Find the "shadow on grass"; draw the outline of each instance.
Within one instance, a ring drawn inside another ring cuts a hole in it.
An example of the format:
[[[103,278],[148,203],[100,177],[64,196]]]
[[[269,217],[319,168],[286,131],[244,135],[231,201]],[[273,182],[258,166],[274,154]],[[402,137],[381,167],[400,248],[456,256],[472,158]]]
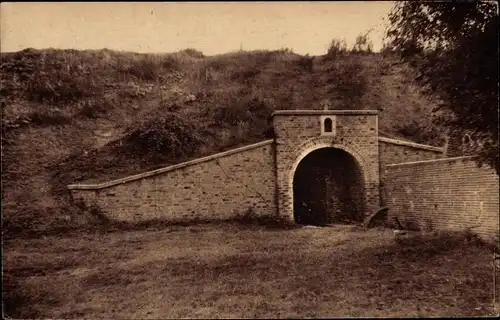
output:
[[[103,218],[95,230],[102,232],[138,231],[141,230],[162,230],[174,227],[183,227],[203,225],[232,225],[244,228],[260,228],[272,230],[286,230],[300,227],[279,217],[273,216],[251,216],[240,215],[233,218],[223,219],[208,219],[198,218],[186,220],[153,219],[144,221],[132,222],[119,221]]]
[[[114,286],[128,286],[132,285],[169,287],[176,288],[169,292],[170,298],[179,303],[197,301],[201,304],[216,301],[229,291],[233,295],[261,296],[262,292],[273,292],[271,288],[277,285],[282,289],[281,302],[304,307],[314,301],[323,303],[342,303],[356,307],[381,308],[389,313],[401,313],[400,308],[404,308],[404,312],[437,315],[483,315],[487,306],[491,301],[492,290],[486,285],[491,282],[491,269],[488,265],[486,250],[462,234],[416,235],[389,245],[371,247],[357,252],[346,250],[333,253],[329,250],[297,253],[305,248],[259,248],[255,252],[235,254],[207,260],[188,257],[167,261],[153,261],[126,269],[104,268],[81,279],[81,286],[86,289]],[[345,291],[351,292],[356,298],[345,298]],[[207,288],[212,289],[201,297],[197,294],[202,291],[206,292]],[[270,301],[278,298],[268,293]],[[274,304],[271,308],[280,308]]]
[[[491,269],[488,264],[488,253],[475,239],[464,233],[442,233],[428,234],[417,233],[398,238],[390,245],[362,245],[361,250],[348,246],[333,250],[332,246],[324,250],[310,250],[308,245],[298,247],[294,245],[282,246],[265,241],[249,250],[204,257],[187,255],[173,259],[160,258],[143,263],[119,266],[114,264],[114,259],[103,257],[109,263],[100,263],[96,269],[81,277],[72,279],[72,287],[78,289],[70,295],[85,295],[90,290],[112,292],[126,290],[161,290],[169,300],[181,307],[196,301],[200,305],[207,303],[223,303],[218,300],[229,293],[233,296],[261,297],[264,292],[266,301],[270,301],[266,314],[286,311],[289,305],[294,305],[292,312],[314,309],[316,305],[348,306],[359,311],[365,308],[381,310],[387,314],[418,313],[425,315],[484,315],[484,310],[475,310],[478,306],[483,307],[491,301]],[[17,269],[4,278],[4,307],[9,316],[19,318],[42,317],[69,298],[61,296],[62,292],[55,281],[40,289],[22,279],[27,275],[24,270]],[[123,303],[123,296],[117,295],[109,303]],[[226,305],[229,311],[247,307],[239,305]],[[177,317],[180,309],[168,316]],[[152,226],[142,222],[141,229]],[[236,224],[248,228],[248,222]],[[153,227],[158,228],[158,223],[151,221]],[[214,242],[214,252],[219,249]]]
[[[367,249],[359,253],[367,267],[359,275],[359,279],[364,282],[366,291],[375,292],[384,292],[384,300],[389,304],[399,301],[412,301],[415,310],[425,311],[420,307],[434,308],[436,314],[441,313],[440,309],[450,305],[459,310],[461,315],[484,315],[485,309],[490,305],[493,294],[492,281],[492,268],[488,249],[481,240],[467,232],[440,232],[429,234],[416,233],[405,237],[396,237],[393,245]]]
[[[4,274],[2,283],[3,307],[2,305],[3,315],[7,320],[8,317],[20,319],[28,319],[39,318],[44,315],[46,309],[60,305],[64,299],[61,291],[51,283],[49,283],[42,287],[29,285],[24,282],[16,275]]]
[[[18,238],[28,239],[46,236],[59,236],[63,237],[70,234],[75,236],[79,234],[105,233],[148,230],[155,231],[164,230],[177,227],[183,227],[203,225],[232,225],[239,226],[243,228],[260,228],[270,230],[286,230],[300,228],[301,226],[280,217],[268,215],[269,216],[260,216],[236,215],[235,217],[226,219],[209,219],[197,218],[186,220],[152,219],[141,221],[120,221],[109,218],[98,210],[91,209],[90,214],[86,213],[88,221],[84,224],[74,225],[69,222],[59,224],[45,229],[35,230],[12,229],[12,231],[3,233],[3,239],[10,240]]]

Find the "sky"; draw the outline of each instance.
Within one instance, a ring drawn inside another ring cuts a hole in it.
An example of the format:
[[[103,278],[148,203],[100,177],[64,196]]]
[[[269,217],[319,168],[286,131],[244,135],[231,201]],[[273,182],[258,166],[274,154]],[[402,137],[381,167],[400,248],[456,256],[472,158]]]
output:
[[[369,35],[376,51],[381,48],[387,15],[394,3],[387,1],[349,1],[305,2],[122,2],[110,2],[106,3],[90,2],[43,3],[39,2],[2,2],[0,14],[1,52],[15,52],[26,48],[91,49],[105,48],[123,51],[169,53],[192,47],[208,55],[212,55],[240,50],[269,50],[288,48],[299,54],[321,55],[326,53],[327,48],[332,39],[343,39],[351,46],[357,36],[372,29]]]

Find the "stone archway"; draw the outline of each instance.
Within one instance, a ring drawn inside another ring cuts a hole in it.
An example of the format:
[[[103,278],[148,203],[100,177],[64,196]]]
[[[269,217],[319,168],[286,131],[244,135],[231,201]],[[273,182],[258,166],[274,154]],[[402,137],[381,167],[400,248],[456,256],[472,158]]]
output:
[[[357,160],[349,153],[339,148],[323,147],[310,152],[300,160],[293,175],[293,215],[295,223],[304,224],[322,225],[330,223],[354,223],[361,222],[365,216],[365,191],[364,174]]]
[[[307,155],[316,150],[324,148],[332,148],[339,149],[349,154],[356,162],[361,172],[363,178],[364,190],[363,213],[365,217],[377,210],[379,206],[379,197],[378,164],[377,159],[368,160],[362,155],[367,154],[361,151],[365,150],[351,140],[336,141],[330,137],[319,137],[309,139],[295,148],[294,151],[285,156],[284,152],[281,153],[283,161],[278,163],[278,203],[280,215],[286,217],[291,221],[295,221],[294,216],[294,201],[293,182],[298,165]],[[374,152],[378,151],[377,147]],[[370,156],[370,152],[366,155]]]
[[[299,164],[307,155],[315,150],[323,148],[337,148],[347,153],[354,159],[362,173],[365,199],[363,208],[365,217],[379,209],[379,159],[378,126],[377,112],[369,110],[284,110],[273,113],[273,124],[275,133],[276,153],[276,195],[279,215],[293,222],[294,218],[294,201],[293,182],[295,173]],[[331,128],[329,121],[325,125],[325,119],[331,119]]]

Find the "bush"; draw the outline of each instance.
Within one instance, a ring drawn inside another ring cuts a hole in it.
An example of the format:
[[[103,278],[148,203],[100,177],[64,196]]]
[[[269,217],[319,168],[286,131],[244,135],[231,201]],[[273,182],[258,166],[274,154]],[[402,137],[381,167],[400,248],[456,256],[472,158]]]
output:
[[[294,54],[293,49],[286,47],[282,47],[276,51],[280,54]]]
[[[194,58],[203,58],[205,57],[203,53],[200,51],[192,48],[188,48],[181,51],[181,52],[186,54]]]
[[[224,106],[216,110],[215,121],[222,126],[230,125],[235,127],[239,123],[243,121],[247,120],[251,117],[248,108],[244,103],[234,106]]]
[[[314,57],[309,57],[311,56],[307,55],[303,57],[300,57],[297,61],[298,65],[303,69],[309,71],[307,72],[311,72],[313,71]]]
[[[328,71],[329,77],[328,83],[330,84],[328,93],[332,94],[336,99],[341,101],[344,105],[348,105],[350,110],[360,107],[361,100],[366,91],[368,84],[368,80],[364,72],[364,68],[362,64],[359,60],[351,59],[346,59],[341,61],[336,61],[332,63]]]
[[[141,55],[137,58],[132,61],[130,66],[124,71],[138,79],[145,81],[156,81],[162,78],[165,74],[173,71],[178,69],[178,63],[174,57],[167,55]]]
[[[217,123],[224,126],[228,124],[233,126],[242,121],[248,121],[254,124],[257,123],[262,123],[262,121],[267,121],[273,112],[273,108],[263,99],[250,93],[245,96],[241,97],[239,101],[234,101],[234,105],[226,105],[216,110],[215,119]],[[233,101],[229,101],[230,104]]]
[[[418,122],[415,120],[404,124],[395,125],[394,129],[401,136],[411,140],[418,143],[422,143],[432,145],[442,145],[444,142],[442,138],[442,133],[438,127],[432,125],[430,119],[428,124]]]
[[[62,105],[71,103],[88,97],[99,96],[102,92],[101,86],[95,81],[93,74],[87,65],[82,62],[70,57],[67,52],[50,50],[40,51],[31,49],[17,52],[2,59],[1,70],[2,84],[6,84],[8,88],[6,94],[13,95],[23,95],[29,101],[39,103],[47,103],[53,105]]]
[[[225,141],[231,145],[240,143],[245,140],[248,141],[252,138],[260,138],[260,139],[273,136],[271,115],[274,110],[273,106],[266,100],[251,92],[245,95],[237,101],[232,100],[228,101],[226,105],[216,109],[213,118],[217,126],[223,128],[227,128],[233,133],[232,137],[233,141]]]
[[[165,157],[172,158],[183,158],[191,156],[197,152],[204,141],[203,136],[203,130],[190,123],[173,113],[168,112],[166,113],[159,113],[148,115],[145,120],[141,121],[139,124],[132,127],[121,141],[125,150],[134,154],[134,156],[145,157],[151,160],[157,160]]]
[[[98,87],[93,85],[90,77],[65,75],[60,75],[58,80],[54,80],[53,76],[44,72],[40,72],[35,79],[31,80],[28,85],[28,100],[33,102],[57,104],[58,105],[71,103],[94,96],[101,91]]]
[[[345,40],[343,40],[333,39],[330,44],[327,51],[326,57],[330,59],[333,59],[339,56],[344,55],[348,53],[347,44]]]
[[[357,53],[371,53],[373,50],[373,43],[369,40],[368,36],[369,32],[365,33],[367,34],[358,35],[356,38],[354,46],[353,44],[352,52]]]

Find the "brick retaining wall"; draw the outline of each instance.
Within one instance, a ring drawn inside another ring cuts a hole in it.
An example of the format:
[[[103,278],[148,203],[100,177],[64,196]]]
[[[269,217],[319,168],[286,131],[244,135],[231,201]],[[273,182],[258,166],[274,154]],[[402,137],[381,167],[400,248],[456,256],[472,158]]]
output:
[[[74,200],[83,200],[88,206],[96,205],[107,217],[122,221],[140,221],[154,219],[179,220],[206,219],[213,220],[230,218],[251,208],[256,215],[271,215],[277,213],[275,195],[276,178],[275,167],[275,147],[272,139],[263,142],[168,167],[100,184],[90,185],[68,185]]]
[[[463,230],[470,228],[478,234],[489,237],[499,235],[499,178],[493,169],[486,167],[478,168],[472,157],[459,157],[425,161],[387,165],[384,172],[386,183],[384,188],[385,198],[385,204],[389,209],[389,217],[397,217],[402,224],[408,227],[439,229]]]

